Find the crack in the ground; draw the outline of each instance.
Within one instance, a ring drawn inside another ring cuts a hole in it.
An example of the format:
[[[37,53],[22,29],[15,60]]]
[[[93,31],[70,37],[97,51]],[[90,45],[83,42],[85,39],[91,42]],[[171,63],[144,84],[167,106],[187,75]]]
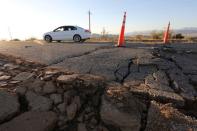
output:
[[[144,110],[141,114],[141,124],[140,131],[145,131],[146,129],[147,124],[148,114],[150,106],[150,102],[152,101],[148,100],[146,104],[146,110]]]
[[[140,131],[142,131],[146,130],[147,121],[148,117],[148,113],[150,105],[151,100],[150,100],[149,96],[146,96],[146,98],[148,102],[146,104],[146,109],[148,109],[141,114],[142,117],[141,122],[141,126]],[[160,49],[155,49],[155,52],[153,52],[153,56],[157,56],[155,57],[163,59],[166,61],[169,61],[174,63],[174,64],[178,69],[182,70],[182,69],[178,64],[176,61],[171,58],[169,58],[163,55],[161,55]],[[167,71],[170,69],[166,69],[168,70],[163,70],[167,77],[169,81],[168,83],[169,83],[170,88],[172,88],[173,89],[175,93],[180,95],[180,88],[179,90],[174,87],[174,80],[171,79],[170,74],[169,75]],[[157,70],[159,70],[159,68],[156,64]]]
[[[170,62],[174,63],[175,66],[182,71],[182,69],[178,64],[176,61],[171,58],[169,58],[163,55],[160,55],[163,53],[161,53],[161,49],[157,49],[153,54],[155,56],[166,61],[170,61]],[[169,81],[169,84],[170,88],[174,90],[174,92],[180,95],[181,90],[179,87],[178,90],[175,86],[175,81],[171,79],[169,72],[168,74],[169,69],[168,69],[164,71]],[[172,53],[172,49],[170,50],[171,52],[169,53]],[[176,52],[174,49],[173,52]],[[163,51],[165,52],[165,50],[162,50]]]
[[[133,60],[135,59],[130,59],[128,60],[128,64],[126,72],[127,73],[123,72],[118,72],[123,68],[119,67],[122,65],[120,64],[117,65],[117,69],[114,71],[114,75],[116,80],[115,81],[121,84],[123,84],[125,80],[131,73],[131,65],[134,64]],[[120,77],[121,75],[121,79]]]
[[[172,90],[173,88],[173,90],[175,93],[180,95],[181,91],[181,89],[180,88],[176,88],[178,87],[174,84],[176,84],[174,80],[172,80],[169,73],[167,72],[169,71],[165,71],[165,73],[168,79],[169,86]]]
[[[123,77],[122,82],[123,84],[125,80],[130,74],[131,72],[131,65],[134,64],[133,60],[131,58],[128,64],[128,70],[127,74]]]
[[[177,63],[178,62],[171,57],[172,58],[170,58],[163,55],[161,55],[158,57],[167,61],[169,61],[173,63],[175,64],[173,65],[175,65],[177,69],[181,70],[183,74],[187,76],[188,78],[189,79],[188,75],[184,73],[182,67]],[[173,89],[174,89],[175,92],[179,94],[180,94],[180,93],[182,89],[180,88],[176,89],[175,86],[176,86],[176,82],[170,78],[170,74],[168,73],[169,69],[166,71],[166,73],[170,81],[171,86],[169,86]],[[195,89],[193,85],[191,84],[193,87]],[[160,53],[159,51],[158,53]],[[191,81],[187,81],[189,82]]]
[[[182,89],[177,85],[175,84],[177,84],[176,81],[171,78],[170,75],[169,70],[171,69],[167,69],[164,71],[169,81],[169,85],[171,89],[173,89],[174,92],[179,95],[185,100],[185,104],[184,107],[177,107],[178,110],[184,114],[189,116],[196,117],[197,117],[196,114],[197,114],[196,111],[193,111],[197,108],[195,106],[197,102],[196,100],[192,101],[186,98],[185,98],[181,95],[182,91]],[[160,58],[161,59],[166,60],[164,61],[169,61],[174,63],[175,67],[181,71],[183,71],[183,70],[179,64],[172,58],[166,57],[165,55],[161,55],[162,54],[161,51],[164,51],[165,53],[165,50],[156,50],[156,54],[154,51],[155,54],[152,54]],[[193,87],[195,89],[193,85],[191,84]],[[186,75],[187,77],[189,76],[187,75]],[[183,74],[185,75],[184,72]],[[171,51],[170,53],[172,53]],[[160,55],[158,55],[159,53]]]
[[[19,95],[20,111],[23,112],[29,111],[28,110],[28,102],[25,96],[23,95]]]

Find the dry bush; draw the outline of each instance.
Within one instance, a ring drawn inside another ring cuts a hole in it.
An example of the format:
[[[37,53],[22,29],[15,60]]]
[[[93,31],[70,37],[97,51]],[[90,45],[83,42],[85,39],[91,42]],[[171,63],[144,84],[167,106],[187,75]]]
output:
[[[15,38],[10,41],[22,41],[20,39],[16,38]]]
[[[29,37],[31,38],[26,39],[26,41],[31,41],[38,40],[38,39],[34,37]]]

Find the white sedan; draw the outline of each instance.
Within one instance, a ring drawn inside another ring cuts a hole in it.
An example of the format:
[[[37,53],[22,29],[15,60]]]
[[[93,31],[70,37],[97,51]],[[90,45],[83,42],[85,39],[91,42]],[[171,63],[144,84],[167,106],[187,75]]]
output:
[[[60,27],[59,27],[51,32],[48,32],[44,34],[44,40],[48,42],[57,41],[59,42],[69,40],[73,40],[75,42],[83,42],[88,39],[90,39],[91,35],[91,32],[88,30],[86,30],[80,27],[76,26],[62,26]]]

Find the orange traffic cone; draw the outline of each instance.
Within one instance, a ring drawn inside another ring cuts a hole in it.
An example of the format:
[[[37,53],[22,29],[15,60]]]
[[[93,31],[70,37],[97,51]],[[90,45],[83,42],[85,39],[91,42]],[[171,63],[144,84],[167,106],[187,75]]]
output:
[[[125,30],[126,16],[126,12],[124,12],[124,16],[122,25],[121,30],[119,37],[118,43],[117,47],[125,47],[125,43],[124,34]]]
[[[163,44],[168,44],[169,42],[169,37],[170,25],[170,21],[167,28],[167,30],[165,32],[163,42],[165,43]]]

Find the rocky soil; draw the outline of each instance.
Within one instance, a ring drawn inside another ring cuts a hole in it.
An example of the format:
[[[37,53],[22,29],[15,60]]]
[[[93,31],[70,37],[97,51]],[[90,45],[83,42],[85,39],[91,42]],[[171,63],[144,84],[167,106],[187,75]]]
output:
[[[159,131],[197,131],[197,53],[190,50],[177,50],[167,47],[162,47],[154,50],[149,56],[132,58],[125,63],[120,64],[114,75],[118,78],[114,81],[106,81],[104,77],[88,74],[78,74],[49,67],[9,56],[0,55],[0,131]]]

